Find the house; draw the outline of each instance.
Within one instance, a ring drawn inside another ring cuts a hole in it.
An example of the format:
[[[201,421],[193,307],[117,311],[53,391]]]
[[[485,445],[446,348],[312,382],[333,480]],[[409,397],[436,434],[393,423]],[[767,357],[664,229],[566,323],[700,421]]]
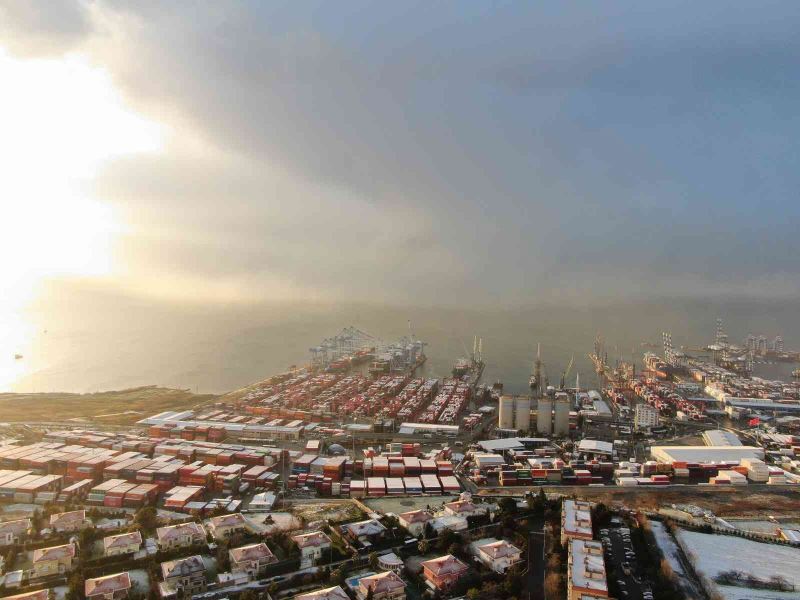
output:
[[[50,589],[44,589],[42,590],[34,591],[16,595],[9,596],[5,596],[2,600],[48,600],[50,596]]]
[[[19,519],[0,523],[0,546],[5,546],[19,543],[25,540],[31,532],[32,528],[32,524],[30,519]]]
[[[100,600],[117,600],[126,598],[131,588],[131,581],[128,571],[116,574],[85,580],[85,596],[87,599]]]
[[[188,596],[206,592],[206,570],[204,562],[200,556],[196,555],[161,563],[163,581],[159,586],[162,597],[171,597],[179,595]]]
[[[252,580],[247,572],[232,572],[223,572],[217,574],[217,581],[218,587],[226,587],[243,585],[248,583]]]
[[[495,540],[482,540],[474,544],[475,552],[478,559],[489,568],[494,571],[501,574],[506,572],[509,567],[521,560],[521,550],[508,542],[504,540]]]
[[[457,532],[466,530],[470,527],[466,517],[447,514],[434,518],[430,521],[430,525],[437,534],[446,529]]]
[[[344,535],[354,541],[359,541],[363,543],[367,542],[371,543],[382,539],[386,532],[386,527],[381,523],[374,519],[367,520],[348,524],[341,526],[341,530]]]
[[[367,576],[360,579],[356,590],[356,594],[359,600],[366,600],[370,593],[373,600],[404,600],[406,596],[405,589],[405,582],[395,573],[391,571],[381,573]]]
[[[247,519],[240,513],[233,513],[215,517],[211,517],[208,522],[209,531],[216,540],[224,540],[229,539],[233,534],[245,532],[249,529]]]
[[[68,573],[72,568],[72,564],[76,554],[76,546],[71,543],[63,545],[44,548],[34,550],[32,564],[33,577],[37,578],[55,575],[62,575]]]
[[[323,532],[318,531],[291,536],[291,538],[297,545],[301,553],[301,568],[305,568],[314,565],[322,556],[323,551],[331,547],[331,539]]]
[[[437,590],[443,590],[449,588],[462,576],[470,569],[467,565],[452,555],[448,554],[437,558],[422,562],[423,572],[423,576],[429,586]]]
[[[206,532],[202,525],[194,522],[188,522],[180,524],[158,528],[156,532],[157,541],[160,549],[164,550],[190,546],[197,544],[201,544],[206,542]]]
[[[259,543],[236,548],[229,550],[229,554],[232,572],[246,572],[252,580],[264,575],[266,570],[267,565],[278,561],[277,559],[265,543]]]
[[[602,543],[598,541],[579,539],[570,539],[568,549],[568,561],[567,576],[568,600],[590,600],[609,597]]]
[[[445,514],[455,516],[467,517],[484,515],[488,513],[488,508],[479,504],[475,504],[469,500],[460,500],[444,504],[444,510]]]
[[[340,586],[336,586],[328,588],[323,588],[295,596],[293,600],[350,600],[349,596],[344,591]]]
[[[404,567],[404,561],[393,552],[392,552],[378,556],[378,567],[386,571],[391,571],[399,575]]]
[[[135,531],[130,533],[108,536],[103,539],[104,550],[105,556],[113,556],[129,554],[138,552],[142,544],[142,537],[140,531]]]
[[[57,532],[73,532],[81,529],[89,524],[85,515],[85,510],[78,510],[67,512],[54,514],[50,516],[50,528]]]
[[[399,524],[407,530],[413,537],[421,537],[424,533],[426,524],[433,518],[431,514],[424,510],[416,510],[398,514],[398,518]]]

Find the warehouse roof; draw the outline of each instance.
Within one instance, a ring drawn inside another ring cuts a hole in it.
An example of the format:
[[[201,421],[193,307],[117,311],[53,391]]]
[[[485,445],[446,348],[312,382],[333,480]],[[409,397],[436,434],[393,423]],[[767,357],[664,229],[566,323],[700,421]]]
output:
[[[740,461],[744,458],[764,458],[764,450],[760,448],[751,446],[652,446],[651,451],[652,458],[663,463],[681,462],[698,463],[735,462]]]

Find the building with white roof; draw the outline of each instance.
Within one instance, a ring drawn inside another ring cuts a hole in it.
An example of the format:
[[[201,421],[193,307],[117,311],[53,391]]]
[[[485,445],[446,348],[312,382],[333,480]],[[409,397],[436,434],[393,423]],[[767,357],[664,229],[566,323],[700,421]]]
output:
[[[591,515],[592,503],[584,501],[567,499],[563,501],[562,509],[561,540],[562,545],[566,544],[567,540],[572,539],[592,540],[593,535]]]
[[[659,462],[670,464],[676,462],[699,463],[737,463],[746,458],[764,459],[765,454],[762,448],[750,446],[652,446],[650,451],[653,459]]]
[[[599,541],[579,539],[571,539],[569,543],[567,580],[568,591],[567,600],[587,600],[599,598],[608,598],[608,588],[603,553],[603,546]]]

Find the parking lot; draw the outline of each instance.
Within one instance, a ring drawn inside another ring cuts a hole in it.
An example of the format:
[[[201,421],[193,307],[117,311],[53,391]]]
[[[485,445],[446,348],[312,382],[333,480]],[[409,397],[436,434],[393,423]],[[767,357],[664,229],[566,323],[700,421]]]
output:
[[[627,600],[653,600],[653,594],[648,582],[643,579],[630,538],[630,530],[616,519],[609,528],[600,530],[600,534],[604,549],[606,562],[610,594],[614,597]]]

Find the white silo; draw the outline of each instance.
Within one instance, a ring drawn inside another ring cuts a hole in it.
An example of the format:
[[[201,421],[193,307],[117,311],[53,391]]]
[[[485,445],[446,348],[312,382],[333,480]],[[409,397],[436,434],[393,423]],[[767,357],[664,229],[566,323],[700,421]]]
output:
[[[520,397],[516,399],[515,406],[515,411],[514,428],[521,431],[527,432],[530,428],[531,399],[528,397]]]
[[[539,434],[550,435],[552,432],[552,420],[553,402],[551,398],[543,397],[538,400],[537,415],[537,431]]]
[[[554,429],[554,435],[559,436],[569,436],[570,421],[569,423],[571,403],[568,397],[565,395],[556,399],[555,404]]]
[[[498,421],[498,428],[503,429],[514,429],[514,397],[505,395],[500,398],[499,404]]]

